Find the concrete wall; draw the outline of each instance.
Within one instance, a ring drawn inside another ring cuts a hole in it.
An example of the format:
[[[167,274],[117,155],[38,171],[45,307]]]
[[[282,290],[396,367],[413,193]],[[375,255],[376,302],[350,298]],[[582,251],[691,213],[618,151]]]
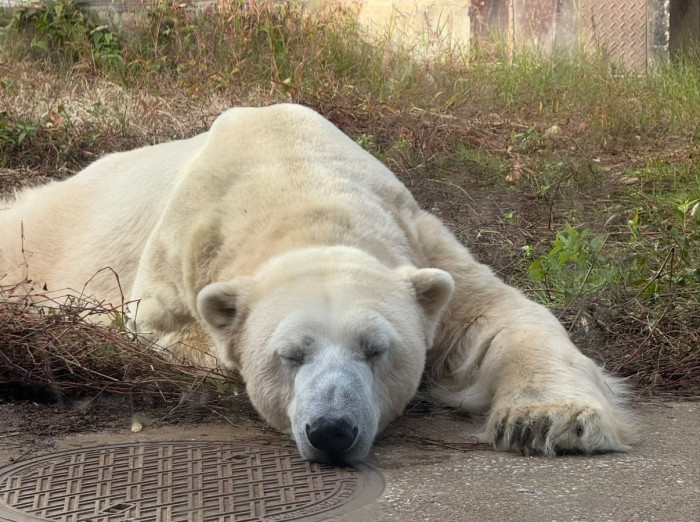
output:
[[[304,0],[304,4],[309,10],[319,9],[334,3],[359,9],[359,21],[370,33],[384,37],[389,30],[392,40],[423,46],[428,49],[441,43],[447,43],[468,45],[470,38],[470,0],[465,0]]]
[[[310,11],[319,10],[333,3],[358,10],[360,22],[370,34],[383,37],[389,33],[394,41],[402,41],[427,50],[445,42],[467,45],[470,39],[470,0],[301,0],[301,4]],[[143,12],[144,5],[153,0],[77,0],[79,5],[97,13],[102,20],[119,26]],[[201,8],[216,3],[216,0],[182,0],[188,5]],[[275,2],[282,3],[287,0],[269,0]],[[13,0],[0,0],[0,2],[9,2]]]

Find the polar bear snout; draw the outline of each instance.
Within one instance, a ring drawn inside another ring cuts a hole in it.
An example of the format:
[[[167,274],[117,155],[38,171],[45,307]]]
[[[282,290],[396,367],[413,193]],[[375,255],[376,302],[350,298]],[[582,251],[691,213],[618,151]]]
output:
[[[354,425],[350,419],[344,418],[339,418],[321,417],[309,424],[307,423],[305,429],[306,437],[310,444],[316,449],[324,453],[332,456],[336,455],[340,456],[351,448],[357,439],[359,432],[358,427]]]
[[[378,414],[371,402],[361,395],[354,396],[356,402],[343,407],[344,412],[340,417],[337,408],[328,409],[315,400],[308,401],[300,396],[296,414],[292,419],[292,431],[299,451],[302,457],[308,460],[336,465],[352,464],[362,461],[367,457],[378,430]]]
[[[340,350],[330,350],[311,362],[299,368],[295,381],[293,405],[289,413],[293,435],[301,455],[308,460],[334,464],[349,464],[363,460],[369,452],[377,432],[381,414],[374,395],[373,376],[368,364]]]

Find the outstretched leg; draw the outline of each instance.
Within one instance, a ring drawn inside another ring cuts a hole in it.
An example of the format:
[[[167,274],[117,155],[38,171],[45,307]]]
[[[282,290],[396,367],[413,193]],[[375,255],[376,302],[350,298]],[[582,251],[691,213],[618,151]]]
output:
[[[504,283],[487,267],[476,262],[472,256],[436,218],[426,213],[416,221],[420,242],[429,265],[447,271],[454,277],[456,289],[428,358],[427,374],[433,397],[440,402],[466,411],[487,413],[486,439],[498,449],[548,455],[564,452],[587,453],[628,450],[632,432],[630,416],[624,405],[625,388],[620,380],[607,374],[577,349],[560,323],[546,308],[528,299],[520,292]]]

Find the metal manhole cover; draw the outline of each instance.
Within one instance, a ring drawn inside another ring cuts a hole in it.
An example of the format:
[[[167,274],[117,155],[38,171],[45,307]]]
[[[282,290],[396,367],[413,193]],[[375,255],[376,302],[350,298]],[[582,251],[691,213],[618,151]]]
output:
[[[135,443],[84,448],[47,455],[0,468],[0,519],[15,521],[68,521],[101,522],[129,521],[140,522],[283,520],[320,520],[351,511],[376,499],[385,487],[381,475],[366,465],[353,469],[336,468],[302,460],[295,448],[260,446],[231,442],[210,442],[167,442]]]

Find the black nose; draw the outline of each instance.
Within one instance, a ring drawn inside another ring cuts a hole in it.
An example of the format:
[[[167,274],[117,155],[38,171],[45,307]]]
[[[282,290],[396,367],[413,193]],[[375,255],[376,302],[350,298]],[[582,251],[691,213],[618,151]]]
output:
[[[358,434],[358,428],[353,426],[347,419],[331,419],[326,417],[322,417],[311,423],[306,425],[306,436],[313,447],[328,454],[339,454],[349,449],[353,445]]]

